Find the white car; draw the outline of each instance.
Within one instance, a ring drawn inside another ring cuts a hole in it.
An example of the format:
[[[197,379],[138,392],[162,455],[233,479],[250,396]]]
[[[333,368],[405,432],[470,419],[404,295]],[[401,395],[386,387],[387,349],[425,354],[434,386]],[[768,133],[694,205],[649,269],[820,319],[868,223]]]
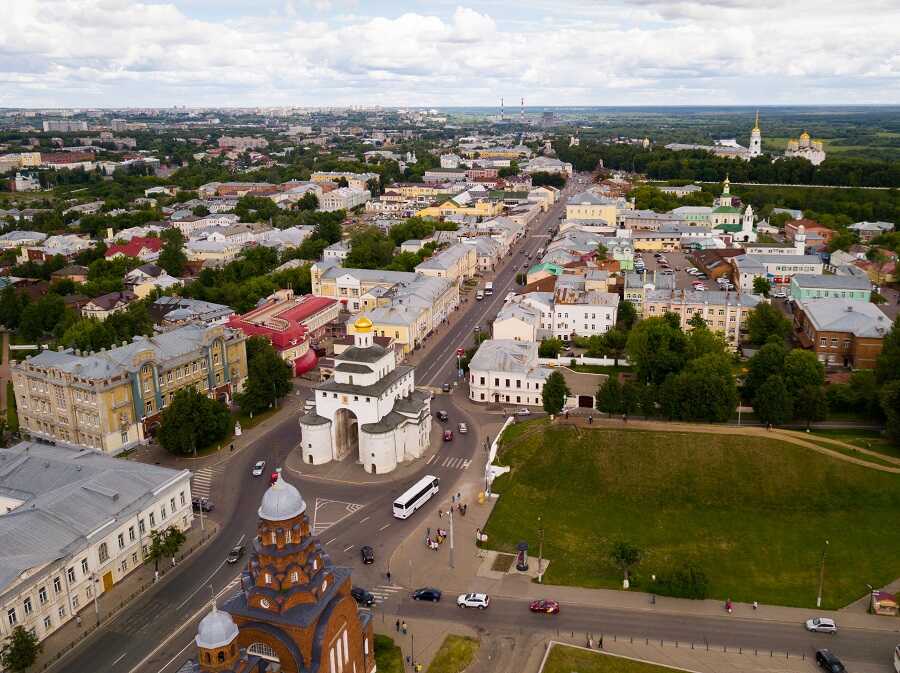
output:
[[[467,425],[466,423],[459,423],[459,433],[462,434],[467,434],[468,430]]]
[[[837,629],[836,623],[831,618],[818,617],[810,619],[805,622],[805,626],[807,630],[813,632],[828,633],[832,634],[836,633]]]
[[[530,410],[524,407],[519,409],[516,413],[516,415],[521,416],[526,416],[531,414]]]
[[[459,595],[457,602],[458,607],[463,608],[473,608],[484,609],[488,607],[490,603],[490,599],[488,595],[484,593],[470,593]]]
[[[774,292],[770,295],[774,298],[777,298],[782,299],[787,298],[787,293],[783,290],[779,290]]]
[[[264,472],[266,464],[264,460],[260,460],[255,463],[253,467],[251,472],[252,476],[257,477],[262,476]]]

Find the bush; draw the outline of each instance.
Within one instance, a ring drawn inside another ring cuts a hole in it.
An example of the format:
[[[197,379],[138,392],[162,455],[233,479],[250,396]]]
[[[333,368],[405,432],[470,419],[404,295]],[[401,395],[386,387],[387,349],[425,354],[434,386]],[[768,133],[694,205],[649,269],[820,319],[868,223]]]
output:
[[[656,594],[675,597],[701,600],[707,598],[709,582],[704,572],[692,566],[685,566],[672,572],[658,576],[649,589]]]

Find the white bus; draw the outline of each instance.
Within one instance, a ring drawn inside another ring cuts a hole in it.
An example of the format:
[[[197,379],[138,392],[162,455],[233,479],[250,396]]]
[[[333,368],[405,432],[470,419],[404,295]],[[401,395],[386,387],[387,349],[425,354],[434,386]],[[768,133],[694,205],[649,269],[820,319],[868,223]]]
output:
[[[893,661],[895,672],[900,673],[900,645],[896,645],[894,652],[894,659]]]
[[[393,517],[401,519],[406,519],[429,500],[432,496],[438,492],[440,479],[431,475],[423,477],[394,501],[393,506]]]

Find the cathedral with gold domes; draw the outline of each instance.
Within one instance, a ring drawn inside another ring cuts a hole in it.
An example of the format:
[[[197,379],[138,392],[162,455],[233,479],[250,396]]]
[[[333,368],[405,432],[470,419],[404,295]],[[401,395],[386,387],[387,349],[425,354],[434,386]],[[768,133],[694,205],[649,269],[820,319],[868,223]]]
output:
[[[809,133],[804,131],[798,139],[789,138],[785,152],[785,157],[795,157],[805,159],[814,165],[819,165],[825,160],[826,155],[822,141],[811,139]]]
[[[297,489],[279,476],[264,495],[259,510],[258,530],[247,566],[241,576],[241,592],[225,601],[221,610],[214,606],[198,625],[196,658],[180,669],[179,673],[358,673],[373,673],[375,669],[373,626],[370,613],[359,610],[351,594],[351,573],[349,569],[334,566],[317,537],[312,534],[304,500]]]
[[[335,460],[354,459],[369,473],[380,474],[392,471],[399,463],[420,457],[429,446],[432,420],[430,407],[431,395],[427,390],[415,388],[413,366],[397,364],[394,350],[384,348],[375,342],[373,324],[366,316],[360,316],[353,325],[354,345],[335,356],[334,376],[314,387],[314,397],[307,402],[305,411],[299,420],[302,435],[299,450],[306,465],[318,465]]]

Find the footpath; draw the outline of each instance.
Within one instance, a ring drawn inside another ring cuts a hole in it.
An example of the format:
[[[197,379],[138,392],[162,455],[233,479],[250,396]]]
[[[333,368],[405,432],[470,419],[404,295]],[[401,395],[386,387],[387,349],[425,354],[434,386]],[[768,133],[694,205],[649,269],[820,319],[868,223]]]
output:
[[[396,583],[411,588],[422,586],[439,586],[448,600],[463,592],[486,592],[493,597],[524,601],[551,597],[565,608],[566,604],[688,617],[710,617],[723,619],[723,603],[719,600],[698,601],[650,595],[642,592],[538,584],[534,579],[539,561],[532,545],[529,574],[493,570],[498,554],[476,546],[476,531],[483,530],[497,499],[489,497],[479,504],[478,497],[484,486],[480,469],[468,473],[457,489],[467,515],[453,514],[454,549],[451,566],[449,539],[435,551],[424,545],[425,536],[438,528],[451,529],[447,512],[456,493],[440,493],[440,513],[430,511],[417,520],[417,528],[397,547],[390,561]],[[732,651],[686,643],[633,640],[614,634],[605,634],[604,650],[704,673],[716,671],[814,671],[815,667],[805,653]],[[586,645],[586,634],[528,633],[516,628],[507,633],[500,629],[483,640],[479,655],[468,671],[485,671],[528,673],[537,672],[549,641],[563,640],[579,646]],[[858,461],[804,440],[803,433],[774,432],[761,428],[735,428],[727,426],[695,426],[660,422],[628,420],[629,429],[757,434],[806,446],[852,462]],[[415,637],[415,659],[426,667],[447,634],[470,635],[472,630],[456,622],[418,620],[408,626]],[[728,619],[774,622],[795,628],[810,617],[810,609],[737,603]],[[836,611],[816,610],[817,615],[834,617],[843,627],[896,631],[896,621],[866,613],[863,600]],[[388,615],[383,632],[396,640],[407,656],[411,644],[408,637],[394,632],[392,616]],[[593,425],[622,427],[622,421],[593,418]],[[588,424],[587,418],[556,419],[559,423]],[[544,571],[554,560],[544,559]],[[900,581],[886,588],[895,590]],[[866,467],[879,468],[867,462]]]

